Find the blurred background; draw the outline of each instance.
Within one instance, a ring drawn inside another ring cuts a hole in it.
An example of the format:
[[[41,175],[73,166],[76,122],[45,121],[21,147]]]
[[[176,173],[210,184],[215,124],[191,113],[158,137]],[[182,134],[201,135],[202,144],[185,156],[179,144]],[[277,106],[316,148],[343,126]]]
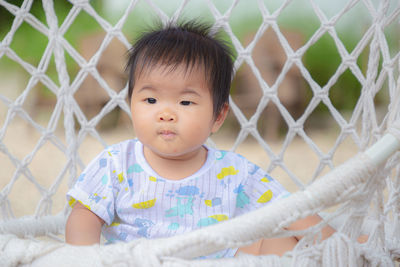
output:
[[[65,204],[64,195],[70,181],[66,178],[54,183],[55,177],[59,177],[65,167],[66,155],[54,142],[40,143],[41,133],[21,116],[7,117],[9,106],[23,96],[22,108],[33,121],[45,129],[51,119],[57,103],[57,95],[40,80],[32,81],[30,72],[40,65],[49,42],[48,37],[25,21],[10,35],[10,31],[16,23],[15,14],[22,6],[31,4],[29,12],[33,18],[48,26],[41,1],[5,0],[0,3],[0,40],[3,44],[8,43],[12,53],[6,53],[0,49],[0,144],[4,144],[0,154],[0,189],[11,200],[15,216],[20,216],[34,209],[48,188],[55,188],[59,197],[54,198],[53,211],[60,210]],[[301,61],[314,82],[323,87],[329,83],[329,97],[332,104],[346,121],[350,120],[361,93],[362,85],[354,73],[348,67],[335,81],[331,80],[343,61],[337,46],[343,45],[349,53],[354,50],[374,21],[364,2],[359,1],[338,20],[334,27],[341,44],[337,43],[327,31],[302,56]],[[332,166],[318,166],[321,156],[301,138],[297,137],[282,151],[282,147],[289,127],[274,103],[270,101],[257,123],[257,129],[275,155],[266,152],[250,134],[235,150],[267,170],[293,192],[299,188],[299,184],[288,177],[293,176],[306,183],[311,177],[328,171]],[[276,20],[280,31],[294,51],[305,45],[321,26],[321,21],[312,5],[316,5],[328,19],[336,15],[350,2],[344,0],[328,1],[320,0],[316,1],[296,0],[285,4],[280,0],[263,1],[270,13],[283,9]],[[321,101],[304,123],[304,130],[322,153],[335,152],[331,162],[336,165],[348,159],[357,149],[357,145],[351,136],[341,138],[341,126],[333,119],[332,111]],[[113,110],[107,113],[94,127],[100,134],[102,140],[89,132],[85,134],[78,149],[78,154],[84,166],[103,149],[105,143],[110,144],[134,137],[129,115],[117,105]],[[288,58],[275,31],[270,26],[255,45],[251,57],[261,76],[268,86],[272,86],[279,76]],[[70,27],[65,30],[64,38],[87,62],[95,55],[104,40],[106,32],[96,19],[91,16],[84,10],[80,10]],[[314,94],[299,68],[294,64],[283,78],[277,90],[280,101],[295,121],[304,113]],[[172,17],[183,1],[172,0],[137,1],[121,31],[131,43],[141,31],[153,23],[159,15],[155,10],[159,9]],[[113,39],[101,55],[95,67],[109,87],[117,93],[125,88],[127,76],[124,71],[128,46],[117,38]],[[262,94],[260,83],[247,63],[243,62],[238,69],[233,82],[231,94],[234,102],[248,119],[254,114]],[[257,0],[242,0],[235,6],[229,19],[229,24],[233,33],[245,48],[252,40],[264,20]],[[80,85],[74,96],[87,121],[91,120],[104,109],[110,99],[110,95],[90,72]],[[130,0],[91,0],[90,5],[100,17],[112,25],[117,23],[130,4]],[[232,111],[223,129],[212,138],[219,148],[231,149],[240,130],[240,125]],[[215,22],[207,0],[190,0],[184,7],[181,18],[200,18],[205,21]],[[384,33],[392,58],[399,50],[400,28],[397,19],[385,27]],[[374,99],[379,121],[387,111],[388,99],[387,82],[384,83]],[[60,26],[70,16],[73,5],[67,0],[56,0],[54,6]],[[64,54],[71,85],[80,72],[81,66],[69,53]],[[363,75],[367,73],[369,46],[365,46],[356,59],[356,64]],[[56,85],[60,86],[55,60],[52,55],[44,74]],[[224,13],[232,6],[233,0],[210,0],[220,13]],[[61,115],[55,134],[65,143],[64,128]],[[285,163],[284,167],[271,164],[277,154]],[[76,134],[83,132],[79,119],[75,118]],[[29,172],[20,172],[18,167],[25,162]],[[223,38],[232,44],[230,36],[222,31]],[[391,1],[389,10],[396,9],[396,1]],[[21,202],[21,189],[27,194]],[[370,1],[375,8],[380,1]],[[341,145],[337,147],[339,136]],[[22,66],[20,60],[27,64]]]

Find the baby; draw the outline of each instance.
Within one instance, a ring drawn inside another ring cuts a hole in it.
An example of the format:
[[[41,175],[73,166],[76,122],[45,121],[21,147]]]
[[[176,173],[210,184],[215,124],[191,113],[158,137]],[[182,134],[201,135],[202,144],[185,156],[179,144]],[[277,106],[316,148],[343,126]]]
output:
[[[171,25],[143,34],[131,50],[127,68],[129,72],[129,95],[133,125],[137,138],[108,147],[87,166],[67,195],[73,209],[66,225],[66,241],[71,244],[84,245],[99,243],[101,232],[107,242],[128,241],[140,238],[161,238],[185,233],[241,215],[278,200],[289,194],[283,187],[260,168],[239,155],[231,152],[217,150],[204,144],[208,137],[219,130],[227,115],[229,107],[229,94],[233,70],[232,54],[224,42],[209,35],[210,27],[192,21],[175,26]],[[263,253],[275,253],[280,254],[296,245],[297,237],[288,237],[272,241],[262,240],[239,251],[256,254]],[[291,225],[291,230],[298,230],[319,221],[319,217],[311,217]],[[233,257],[238,249],[227,249],[211,255],[203,257]]]

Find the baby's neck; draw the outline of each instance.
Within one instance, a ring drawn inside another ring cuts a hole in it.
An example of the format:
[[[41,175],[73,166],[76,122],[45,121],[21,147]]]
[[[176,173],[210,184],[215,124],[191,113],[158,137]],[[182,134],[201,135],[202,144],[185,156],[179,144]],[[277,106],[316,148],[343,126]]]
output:
[[[150,149],[144,146],[143,150],[144,156],[148,163],[154,171],[162,177],[166,179],[173,180],[180,180],[190,176],[197,172],[204,164],[207,158],[207,149],[203,146],[199,149],[192,152],[184,156],[180,157],[173,158],[161,156],[155,153]]]

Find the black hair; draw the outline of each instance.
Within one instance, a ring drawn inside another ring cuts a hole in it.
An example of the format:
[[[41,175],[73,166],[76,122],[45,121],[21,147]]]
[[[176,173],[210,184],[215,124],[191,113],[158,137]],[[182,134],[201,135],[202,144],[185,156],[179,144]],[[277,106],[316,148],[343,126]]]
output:
[[[170,23],[164,26],[159,23],[156,29],[151,30],[144,33],[138,38],[129,52],[129,57],[126,69],[129,73],[129,88],[128,95],[130,100],[131,98],[135,81],[143,72],[157,65],[168,67],[173,70],[183,64],[189,72],[199,67],[203,67],[206,80],[210,87],[213,103],[213,111],[214,117],[217,117],[224,105],[229,102],[229,95],[233,71],[233,55],[227,43],[218,37],[211,37],[209,32],[212,26],[192,20],[184,23],[178,23],[174,25]]]

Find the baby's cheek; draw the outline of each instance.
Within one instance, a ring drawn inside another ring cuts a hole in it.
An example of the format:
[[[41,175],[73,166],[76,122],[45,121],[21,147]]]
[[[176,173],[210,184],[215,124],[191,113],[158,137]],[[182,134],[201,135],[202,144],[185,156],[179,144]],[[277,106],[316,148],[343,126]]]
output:
[[[200,140],[204,140],[204,141],[209,137],[211,133],[209,127],[210,126],[205,123],[202,125],[198,125],[191,127],[190,137],[191,135],[193,139],[194,138]]]
[[[134,113],[136,114],[132,114],[132,118],[133,126],[136,128],[149,128],[151,125],[151,123],[155,123],[151,120],[149,112],[142,111],[138,111]]]

